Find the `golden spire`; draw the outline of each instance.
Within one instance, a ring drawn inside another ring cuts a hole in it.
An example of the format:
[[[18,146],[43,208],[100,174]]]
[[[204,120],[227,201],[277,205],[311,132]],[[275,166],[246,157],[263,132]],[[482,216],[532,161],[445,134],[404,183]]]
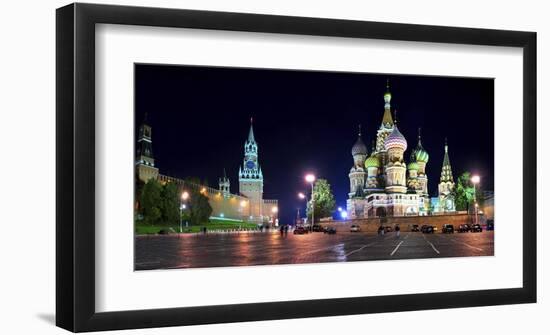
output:
[[[389,79],[387,79],[386,90],[385,95],[384,93],[385,108],[384,106],[385,109],[383,117],[382,124],[383,125],[389,128],[389,127],[393,126],[394,122],[391,113],[391,94],[389,86]]]

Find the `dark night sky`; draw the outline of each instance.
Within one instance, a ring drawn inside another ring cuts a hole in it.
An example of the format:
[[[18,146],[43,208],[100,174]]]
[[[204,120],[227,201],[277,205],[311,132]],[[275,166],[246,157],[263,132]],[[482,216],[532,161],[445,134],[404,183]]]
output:
[[[356,141],[358,124],[362,124],[364,141],[370,149],[383,115],[386,80],[390,80],[392,96],[392,109],[397,109],[399,128],[409,143],[405,156],[408,163],[410,152],[417,144],[417,127],[422,127],[422,144],[431,156],[427,166],[430,195],[436,196],[444,150],[444,138],[448,137],[450,158],[455,178],[465,170],[480,174],[484,189],[491,190],[493,186],[494,156],[494,79],[387,75],[325,72],[154,65],[137,64],[135,68],[135,82],[136,130],[147,112],[148,122],[153,128],[153,148],[156,164],[162,173],[179,177],[196,176],[209,181],[210,186],[217,188],[217,181],[225,168],[230,179],[232,193],[238,192],[238,167],[242,164],[244,145],[248,133],[250,116],[254,118],[254,129],[259,148],[259,161],[264,174],[264,198],[279,199],[281,222],[286,223],[294,218],[298,207],[304,208],[304,203],[297,199],[297,192],[309,190],[303,179],[306,172],[313,172],[320,178],[328,179],[336,198],[338,206],[345,206],[349,184],[348,174],[352,164],[351,147]]]

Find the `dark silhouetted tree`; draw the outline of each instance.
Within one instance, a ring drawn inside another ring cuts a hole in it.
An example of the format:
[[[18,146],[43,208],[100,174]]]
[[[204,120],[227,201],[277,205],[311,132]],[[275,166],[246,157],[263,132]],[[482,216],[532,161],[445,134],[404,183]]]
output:
[[[180,204],[180,198],[177,187],[174,183],[168,183],[163,186],[161,194],[161,207],[162,216],[161,221],[166,225],[175,225],[179,224],[180,216],[180,212],[179,208]]]
[[[162,220],[162,186],[156,179],[151,179],[143,186],[140,199],[140,211],[143,216],[143,221],[147,224],[152,225],[156,225],[161,224]]]

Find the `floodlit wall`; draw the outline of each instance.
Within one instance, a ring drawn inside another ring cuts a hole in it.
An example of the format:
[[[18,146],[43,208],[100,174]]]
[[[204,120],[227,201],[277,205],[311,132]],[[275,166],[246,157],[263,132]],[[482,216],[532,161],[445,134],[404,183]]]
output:
[[[158,180],[162,183],[166,183],[171,182],[177,185],[180,192],[193,189],[207,196],[213,211],[211,215],[213,217],[222,217],[228,219],[233,219],[240,220],[247,219],[249,215],[249,200],[245,197],[229,193],[223,193],[218,190],[211,187],[190,183],[180,179],[164,175],[159,175]]]

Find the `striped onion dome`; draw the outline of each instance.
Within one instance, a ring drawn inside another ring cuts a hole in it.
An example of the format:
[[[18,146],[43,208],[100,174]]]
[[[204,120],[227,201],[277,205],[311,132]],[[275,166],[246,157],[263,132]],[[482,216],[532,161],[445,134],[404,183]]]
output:
[[[372,155],[366,159],[365,163],[365,167],[368,168],[373,167],[377,167],[377,168],[381,166],[379,158],[376,155]]]
[[[397,125],[395,125],[393,130],[391,134],[386,138],[385,143],[385,149],[388,150],[394,148],[399,148],[403,150],[404,152],[407,148],[407,142],[405,138],[400,132],[397,127]]]
[[[429,159],[429,155],[421,145],[420,145],[416,148],[415,152],[416,160],[419,162],[427,163]]]
[[[408,165],[408,170],[412,170],[416,171],[419,170],[419,167],[417,162],[410,162]]]

